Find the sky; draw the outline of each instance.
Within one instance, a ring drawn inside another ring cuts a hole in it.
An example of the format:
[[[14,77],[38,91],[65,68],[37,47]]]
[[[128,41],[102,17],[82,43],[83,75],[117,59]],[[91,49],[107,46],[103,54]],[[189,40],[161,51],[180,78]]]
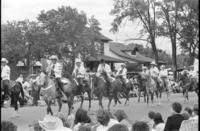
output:
[[[22,20],[26,19],[33,20],[35,21],[42,10],[46,11],[52,9],[56,9],[61,6],[63,5],[65,6],[69,6],[73,8],[77,8],[78,12],[83,11],[87,14],[87,17],[94,15],[96,19],[100,22],[100,27],[102,28],[101,33],[116,42],[121,42],[126,44],[131,41],[127,41],[127,39],[136,38],[140,37],[139,32],[139,31],[142,27],[140,22],[138,21],[134,22],[124,22],[121,26],[118,32],[114,34],[108,30],[112,29],[111,28],[111,24],[114,18],[115,17],[109,14],[111,10],[113,7],[113,0],[2,0],[2,6],[1,10],[2,14],[2,18],[1,22],[4,23],[7,21],[17,20]],[[163,38],[158,38],[156,41],[157,47],[158,49],[162,49],[166,51],[167,53],[171,54],[171,44],[169,39]],[[132,41],[139,44],[147,45],[146,44],[146,42],[142,41]]]

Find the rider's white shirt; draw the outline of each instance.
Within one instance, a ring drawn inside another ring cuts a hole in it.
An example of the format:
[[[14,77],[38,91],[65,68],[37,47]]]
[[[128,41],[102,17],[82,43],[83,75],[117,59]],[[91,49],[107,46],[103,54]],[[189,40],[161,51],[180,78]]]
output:
[[[168,76],[168,72],[167,69],[163,69],[165,70],[160,70],[159,77],[167,77]]]
[[[141,72],[142,78],[145,78],[146,80],[147,76],[151,75],[150,74],[150,71],[148,70],[144,71]]]
[[[111,69],[109,65],[105,63],[105,67],[103,64],[99,64],[97,71],[98,73],[102,73],[103,71],[103,69],[106,73],[110,74],[111,73]]]
[[[82,76],[86,74],[86,70],[83,66],[77,67],[79,66],[75,66],[75,67],[72,74],[76,77],[78,77],[79,75],[83,75]]]
[[[18,77],[16,80],[16,82],[21,82],[19,83],[23,84],[23,77]]]
[[[2,80],[10,80],[10,67],[7,65],[6,65],[2,67],[1,76]]]
[[[152,67],[154,68],[150,68],[150,70],[151,76],[156,77],[158,77],[159,73],[159,71],[157,67]]]
[[[55,64],[52,63],[51,68],[53,70],[55,74],[55,78],[61,78],[62,76],[62,65],[60,63],[56,62]],[[54,66],[54,69],[53,67]]]
[[[45,74],[42,72],[36,77],[35,82],[39,85],[44,85],[45,79]]]
[[[127,79],[127,69],[125,68],[121,69],[123,68],[119,68],[119,69],[116,75],[123,75],[121,76],[125,79]]]

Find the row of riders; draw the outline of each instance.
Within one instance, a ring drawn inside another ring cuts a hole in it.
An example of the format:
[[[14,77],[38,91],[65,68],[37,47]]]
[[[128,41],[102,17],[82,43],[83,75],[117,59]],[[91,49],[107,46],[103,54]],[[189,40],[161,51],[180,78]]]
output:
[[[149,69],[145,66],[142,67],[142,72],[134,78],[136,83],[133,83],[133,79],[127,79],[127,73],[126,64],[122,64],[115,75],[112,71],[109,64],[108,64],[102,59],[98,67],[97,72],[95,75],[90,76],[91,79],[86,79],[85,76],[87,76],[86,70],[82,64],[80,60],[76,61],[76,65],[73,71],[72,76],[65,79],[62,78],[63,71],[62,70],[62,65],[58,61],[58,56],[54,55],[50,57],[51,63],[45,70],[41,70],[39,75],[32,82],[32,84],[38,87],[44,91],[47,91],[46,95],[48,99],[45,101],[48,107],[46,111],[52,113],[50,106],[51,104],[49,96],[53,93],[47,89],[50,89],[52,85],[48,80],[53,79],[53,83],[55,84],[56,92],[55,98],[58,98],[59,110],[60,112],[62,105],[61,98],[67,100],[69,108],[72,107],[73,101],[74,96],[79,95],[82,97],[81,106],[83,101],[83,96],[81,96],[84,92],[88,92],[89,102],[89,109],[91,106],[91,102],[90,104],[91,97],[93,93],[98,97],[99,101],[99,105],[103,108],[102,101],[102,97],[105,96],[109,98],[109,103],[108,108],[109,108],[112,97],[115,101],[115,103],[120,102],[118,98],[121,95],[125,95],[129,101],[129,91],[132,90],[134,84],[138,85],[138,88],[142,87],[143,84],[147,95],[152,92],[154,93],[158,88],[158,86],[163,89],[167,89],[168,85],[168,72],[164,65],[161,66],[160,72],[154,61],[151,64],[151,68]],[[23,79],[17,79],[15,84],[9,92],[10,82],[10,69],[8,65],[7,66],[8,62],[5,58],[1,58],[1,81],[3,89],[3,95],[2,100],[5,100],[9,98],[8,95],[12,96],[14,91],[14,93],[17,93],[13,96],[18,97],[20,92],[24,98],[23,87],[22,89],[23,83]],[[11,104],[13,103],[17,109],[16,99],[12,102],[11,98]],[[70,87],[75,87],[77,88],[72,88],[72,92]],[[75,95],[72,96],[71,97],[70,93]],[[136,81],[140,80],[141,83]],[[20,86],[22,88],[16,88]]]

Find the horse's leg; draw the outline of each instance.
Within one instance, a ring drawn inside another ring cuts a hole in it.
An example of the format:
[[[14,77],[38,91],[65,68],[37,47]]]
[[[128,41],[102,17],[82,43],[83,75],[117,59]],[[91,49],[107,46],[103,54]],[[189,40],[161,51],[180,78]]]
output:
[[[112,101],[112,97],[109,97],[108,110],[109,112],[110,110],[110,106]]]
[[[154,92],[149,93],[151,94],[151,101],[153,105],[154,93]]]
[[[57,102],[59,107],[58,112],[60,112],[62,108],[62,100],[59,96],[59,98],[57,98]]]
[[[103,109],[102,100],[102,96],[100,96],[99,99],[99,108]]]
[[[84,100],[84,98],[83,94],[80,95],[81,101],[80,108],[82,108]]]
[[[89,91],[87,91],[89,102],[89,111],[91,108],[91,90]]]
[[[53,112],[51,108],[52,101],[49,101],[49,111],[51,114],[52,116],[53,114]]]
[[[140,102],[140,98],[141,92],[142,91],[138,90],[138,102]]]
[[[124,105],[126,105],[129,100],[129,91],[127,91],[126,94],[126,100]]]
[[[48,100],[45,100],[46,106],[47,104],[47,108],[46,111],[47,109],[47,114],[49,114],[49,104]]]
[[[70,115],[73,108],[73,102],[74,96],[69,96],[71,97],[68,97],[69,102],[68,100],[68,106],[69,110],[68,111],[68,115]]]

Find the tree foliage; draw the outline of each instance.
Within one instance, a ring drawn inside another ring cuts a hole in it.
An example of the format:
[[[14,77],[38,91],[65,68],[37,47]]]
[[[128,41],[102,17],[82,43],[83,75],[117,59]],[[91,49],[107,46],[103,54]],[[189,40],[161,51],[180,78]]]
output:
[[[143,26],[143,28],[141,32],[144,33],[148,34],[147,42],[148,41],[150,41],[154,54],[154,57],[157,64],[158,62],[158,54],[155,41],[157,33],[156,34],[157,30],[156,13],[156,4],[155,0],[114,0],[114,7],[111,11],[111,14],[115,16],[115,17],[111,25],[112,25],[112,27],[111,31],[116,32],[118,31],[120,26],[123,21],[123,20],[127,20],[134,21],[139,19]],[[142,33],[141,35],[143,35]]]

